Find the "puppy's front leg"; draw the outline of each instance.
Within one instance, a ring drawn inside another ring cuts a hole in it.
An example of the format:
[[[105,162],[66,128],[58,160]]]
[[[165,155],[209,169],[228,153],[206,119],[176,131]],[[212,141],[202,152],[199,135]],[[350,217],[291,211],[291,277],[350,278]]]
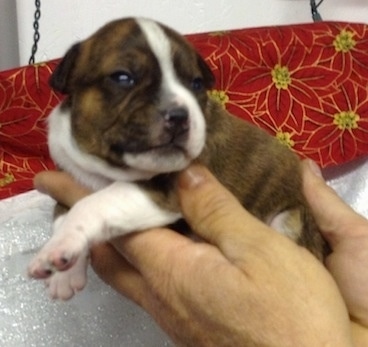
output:
[[[41,279],[47,278],[55,271],[64,271],[70,269],[76,262],[79,257],[84,255],[91,245],[131,232],[169,224],[174,222],[180,218],[180,213],[168,211],[158,206],[144,190],[134,183],[126,182],[115,182],[107,187],[81,200],[70,210],[68,214],[60,217],[54,222],[54,233],[52,237],[35,257],[29,267],[29,273],[31,277]]]

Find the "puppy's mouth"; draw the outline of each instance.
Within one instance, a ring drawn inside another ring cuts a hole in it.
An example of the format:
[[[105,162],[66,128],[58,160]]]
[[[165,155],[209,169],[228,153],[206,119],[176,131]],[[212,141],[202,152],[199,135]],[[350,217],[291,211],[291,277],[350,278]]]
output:
[[[133,154],[137,154],[137,155],[145,153],[150,153],[154,155],[160,155],[164,156],[168,154],[181,152],[186,153],[185,142],[171,141],[170,142],[161,144],[159,145],[153,146],[149,148],[144,151],[133,153],[135,152],[129,152],[127,153]]]
[[[185,152],[186,150],[186,144],[188,140],[188,131],[182,131],[182,132],[171,136],[167,136],[160,140],[152,141],[154,143],[146,143],[143,141],[133,140],[125,142],[121,141],[114,142],[109,146],[110,152],[114,158],[122,158],[126,154],[137,155],[150,152],[155,154],[155,152],[164,154],[168,152],[182,151]]]
[[[121,142],[112,143],[109,147],[109,160],[112,164],[119,165],[125,165],[146,171],[161,172],[167,172],[176,171],[180,165],[180,170],[184,164],[178,164],[181,163],[187,163],[191,160],[187,147],[189,136],[189,132],[184,130],[174,135],[165,136],[159,141],[151,143],[146,143],[137,141]]]

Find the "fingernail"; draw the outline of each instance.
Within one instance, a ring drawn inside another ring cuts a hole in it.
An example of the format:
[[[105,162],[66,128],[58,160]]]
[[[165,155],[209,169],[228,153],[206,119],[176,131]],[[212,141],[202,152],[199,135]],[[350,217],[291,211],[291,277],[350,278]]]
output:
[[[323,176],[320,168],[317,164],[317,163],[310,159],[308,159],[308,164],[311,171],[318,177],[323,178]]]
[[[202,184],[206,179],[206,172],[204,168],[200,166],[196,165],[192,165],[186,169],[182,172],[179,178],[179,187],[183,189],[192,189],[196,188]]]

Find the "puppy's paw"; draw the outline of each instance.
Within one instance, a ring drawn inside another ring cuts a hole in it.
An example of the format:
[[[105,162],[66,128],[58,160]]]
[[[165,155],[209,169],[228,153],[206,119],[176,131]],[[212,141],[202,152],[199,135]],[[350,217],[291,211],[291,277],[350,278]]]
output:
[[[50,277],[54,272],[61,271],[65,271],[71,268],[77,261],[80,256],[86,248],[86,244],[79,242],[77,237],[74,243],[72,240],[61,240],[57,243],[56,240],[52,239],[44,246],[31,262],[28,268],[29,276],[36,279],[44,279]]]
[[[71,268],[88,248],[88,241],[82,236],[84,235],[77,232],[70,232],[70,230],[64,232],[63,228],[59,229],[64,225],[59,223],[55,224],[56,229],[53,236],[43,247],[31,262],[28,268],[28,273],[30,277],[37,279],[44,279],[50,277],[54,272],[61,271],[65,271]]]
[[[46,285],[48,289],[48,293],[50,298],[54,299],[63,300],[68,300],[72,298],[76,293],[80,291],[85,287],[87,280],[87,271],[88,259],[87,254],[84,254],[79,257],[74,265],[69,269],[65,271],[61,272],[55,272],[52,276],[45,280]]]

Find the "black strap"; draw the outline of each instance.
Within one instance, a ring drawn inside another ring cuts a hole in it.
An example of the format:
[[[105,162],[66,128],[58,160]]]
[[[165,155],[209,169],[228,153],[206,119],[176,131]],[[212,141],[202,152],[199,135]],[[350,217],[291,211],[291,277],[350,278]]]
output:
[[[312,17],[313,21],[316,22],[322,21],[322,18],[318,11],[318,7],[321,5],[324,0],[320,0],[316,5],[316,1],[314,0],[310,0],[310,2]]]
[[[38,47],[38,43],[40,39],[39,27],[39,23],[41,15],[41,0],[35,0],[35,4],[36,8],[34,15],[34,21],[33,26],[34,30],[33,43],[31,54],[29,61],[29,64],[34,64],[35,62],[35,55],[37,51]]]

